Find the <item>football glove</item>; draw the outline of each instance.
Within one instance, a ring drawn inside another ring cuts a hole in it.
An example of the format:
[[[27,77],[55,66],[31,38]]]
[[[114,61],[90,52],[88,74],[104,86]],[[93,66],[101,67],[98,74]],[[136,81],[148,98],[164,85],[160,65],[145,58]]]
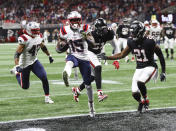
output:
[[[49,60],[50,64],[53,63],[54,59],[53,60],[52,56],[49,56]]]
[[[166,81],[166,74],[165,73],[161,73],[160,76],[160,80],[161,82]]]
[[[98,59],[103,60],[107,60],[107,56],[104,54],[106,53],[102,53],[97,55]]]
[[[16,71],[20,73],[24,70],[19,66],[16,66]]]
[[[119,69],[120,65],[119,67],[119,63],[116,59],[113,63],[113,64],[115,67],[115,69]]]
[[[85,31],[81,30],[80,32],[83,39],[86,39],[87,37],[87,35]]]

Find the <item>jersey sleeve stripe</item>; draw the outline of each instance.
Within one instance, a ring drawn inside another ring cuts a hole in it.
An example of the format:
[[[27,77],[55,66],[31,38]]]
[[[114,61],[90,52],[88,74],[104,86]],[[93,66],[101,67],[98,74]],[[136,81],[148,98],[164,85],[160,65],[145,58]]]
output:
[[[22,38],[23,38],[24,42],[25,41],[29,40],[23,35],[19,36]]]
[[[83,30],[86,31],[88,30],[88,25],[87,24],[83,26]]]
[[[68,34],[67,33],[64,26],[62,27],[61,28],[62,35]]]

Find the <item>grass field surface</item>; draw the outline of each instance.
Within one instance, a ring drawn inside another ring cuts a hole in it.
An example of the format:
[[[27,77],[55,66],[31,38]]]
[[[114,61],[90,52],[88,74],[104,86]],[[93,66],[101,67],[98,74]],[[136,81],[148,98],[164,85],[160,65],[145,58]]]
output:
[[[40,80],[31,72],[30,83],[30,88],[27,90],[23,90],[18,84],[14,75],[10,74],[10,70],[14,65],[14,61],[13,59],[17,44],[0,44],[0,99],[0,121],[19,120],[36,118],[40,118],[69,115],[86,114],[89,112],[88,108],[86,90],[83,91],[80,97],[80,101],[77,103],[73,100],[73,96],[71,91],[71,87],[79,85],[83,81],[79,73],[79,80],[75,82],[73,73],[71,77],[71,86],[66,88],[62,80],[62,72],[64,68],[65,62],[65,53],[59,54],[55,52],[55,45],[49,43],[47,46],[52,55],[54,59],[54,63],[50,64],[47,56],[41,51],[38,52],[38,57],[39,61],[43,64],[47,73],[48,78],[50,86],[50,94],[55,103],[53,104],[44,104],[44,94]],[[94,89],[94,95],[95,109],[97,113],[119,111],[132,110],[136,110],[138,105],[136,101],[132,99],[131,92],[131,85],[132,77],[136,67],[136,63],[131,61],[127,64],[123,59],[120,62],[120,67],[117,71],[112,64],[113,61],[108,61],[108,65],[103,64],[103,70],[102,74],[103,80],[103,89],[104,93],[108,94],[108,99],[100,103],[98,102],[96,88],[94,83],[92,84]],[[166,82],[160,82],[159,80],[155,83],[151,81],[147,83],[148,95],[150,102],[150,108],[157,108],[176,107],[176,80],[175,82],[176,74],[176,61],[171,61],[169,58],[166,62],[166,68],[167,78]],[[108,55],[111,55],[112,47],[109,45],[106,46],[106,51]],[[160,64],[158,60],[158,66],[160,70]]]

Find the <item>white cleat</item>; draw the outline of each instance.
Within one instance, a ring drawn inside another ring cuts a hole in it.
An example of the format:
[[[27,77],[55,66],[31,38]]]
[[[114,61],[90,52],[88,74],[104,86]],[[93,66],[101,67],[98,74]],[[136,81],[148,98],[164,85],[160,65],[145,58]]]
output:
[[[90,111],[89,114],[89,116],[93,118],[94,116],[95,118],[95,114],[94,103],[92,102],[88,102],[88,106]]]
[[[95,116],[95,112],[93,111],[92,110],[89,114],[90,117],[94,118]]]
[[[45,96],[45,103],[48,104],[53,104],[54,102],[49,96]]]

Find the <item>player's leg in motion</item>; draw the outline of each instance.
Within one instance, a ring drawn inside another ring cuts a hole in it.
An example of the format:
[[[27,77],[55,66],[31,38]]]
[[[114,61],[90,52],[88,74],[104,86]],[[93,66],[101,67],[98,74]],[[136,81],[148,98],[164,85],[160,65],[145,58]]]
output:
[[[49,85],[46,72],[42,64],[37,60],[33,65],[32,67],[32,71],[42,82],[43,88],[45,95],[45,103],[48,103],[51,104],[55,102],[49,97]]]
[[[127,45],[127,39],[124,38],[123,41],[123,49],[125,49]],[[129,62],[129,56],[126,56],[125,58],[125,62]]]
[[[164,42],[164,46],[166,55],[167,60],[169,58],[169,54],[168,49],[169,46],[168,42],[168,38],[165,38]]]
[[[174,58],[174,39],[172,38],[173,39],[169,39],[169,43],[171,55],[171,60],[175,59]]]
[[[66,86],[69,86],[69,79],[71,75],[72,69],[74,66],[74,62],[78,63],[77,62],[77,61],[73,55],[68,55],[66,59],[66,63],[62,76],[63,74],[63,79]]]
[[[28,89],[30,85],[29,78],[30,77],[31,65],[27,67],[23,69],[24,70],[20,73],[16,73],[16,78],[19,84],[22,88],[23,89]]]
[[[93,92],[91,84],[91,70],[90,63],[87,61],[82,61],[82,60],[79,62],[80,64],[79,68],[84,82],[85,84],[86,89],[87,89],[88,100],[88,104],[90,112],[90,117],[94,117],[95,116],[95,112],[93,98]]]

